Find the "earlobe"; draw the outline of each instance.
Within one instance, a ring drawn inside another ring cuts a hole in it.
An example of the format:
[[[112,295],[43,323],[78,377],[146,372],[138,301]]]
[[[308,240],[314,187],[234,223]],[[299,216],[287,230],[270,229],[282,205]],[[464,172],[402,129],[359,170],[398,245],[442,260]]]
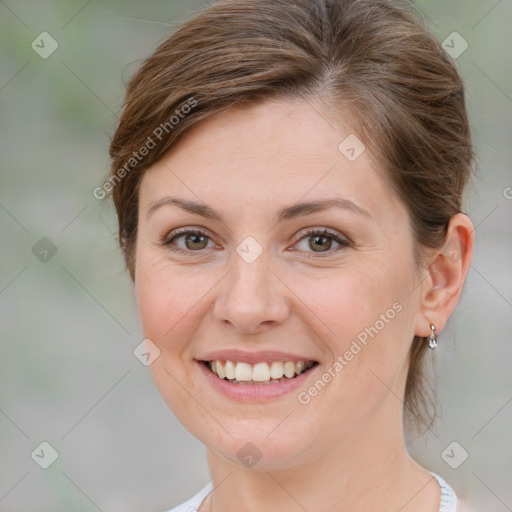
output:
[[[430,335],[430,325],[435,324],[437,334],[443,330],[449,317],[452,313],[460,297],[473,254],[474,246],[474,227],[468,216],[462,213],[458,213],[450,219],[448,227],[446,241],[442,248],[432,253],[431,262],[427,270],[429,274],[423,281],[421,288],[421,303],[415,332],[417,336],[426,337]]]

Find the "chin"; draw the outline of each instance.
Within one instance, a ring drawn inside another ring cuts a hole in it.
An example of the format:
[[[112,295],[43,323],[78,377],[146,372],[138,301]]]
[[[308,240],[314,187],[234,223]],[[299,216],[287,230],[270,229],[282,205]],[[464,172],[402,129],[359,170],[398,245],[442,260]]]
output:
[[[272,439],[263,434],[259,436],[248,437],[250,436],[231,437],[227,435],[220,441],[212,436],[202,437],[196,436],[207,448],[234,466],[259,471],[275,471],[286,470],[308,461],[310,457],[305,454],[314,448],[311,445],[311,439],[293,437],[289,435],[277,435]]]

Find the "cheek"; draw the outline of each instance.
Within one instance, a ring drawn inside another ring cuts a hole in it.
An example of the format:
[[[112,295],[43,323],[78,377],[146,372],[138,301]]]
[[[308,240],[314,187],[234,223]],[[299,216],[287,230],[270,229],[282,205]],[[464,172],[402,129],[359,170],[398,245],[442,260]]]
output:
[[[208,302],[208,292],[214,287],[215,281],[212,277],[212,273],[199,276],[187,269],[169,268],[168,264],[160,260],[154,262],[140,258],[135,281],[135,293],[139,316],[144,336],[152,340],[166,356],[178,355],[187,349],[190,340],[205,314],[204,310]]]
[[[352,402],[372,397],[371,403],[380,400],[389,392],[388,388],[402,372],[406,360],[412,334],[413,318],[411,304],[405,300],[414,277],[404,264],[401,272],[397,272],[397,267],[365,269],[365,271],[353,269],[339,274],[336,278],[332,276],[312,282],[303,280],[304,300],[317,317],[316,323],[325,335],[324,342],[328,345],[331,356],[331,370],[335,375],[337,401]]]
[[[179,319],[186,315],[186,302],[183,298],[179,279],[164,271],[159,264],[144,259],[144,252],[138,258],[135,286],[135,293],[138,310],[144,336],[149,338],[161,348],[167,338],[172,336],[172,326],[178,323]]]
[[[140,321],[142,326],[144,338],[148,338],[160,349],[160,354],[149,367],[153,379],[157,388],[170,409],[180,420],[186,428],[191,428],[201,420],[194,416],[197,406],[189,393],[184,392],[184,389],[191,389],[193,385],[188,366],[184,362],[192,359],[191,346],[190,342],[200,321],[201,311],[201,297],[207,292],[192,285],[196,280],[189,275],[175,271],[171,272],[167,265],[157,262],[152,262],[140,258],[137,270],[135,285],[135,293]]]
[[[375,272],[370,275],[366,272],[352,270],[340,271],[338,275],[326,275],[317,279],[308,278],[298,281],[299,285],[296,289],[301,290],[300,295],[305,304],[316,314],[317,322],[324,325],[323,329],[333,348],[339,351],[346,351],[351,340],[358,339],[363,342],[376,332],[373,326],[380,332],[384,332],[399,321],[400,314],[397,310],[402,309],[400,299],[404,294],[406,287],[406,279],[402,276],[393,275],[388,271],[379,273]]]

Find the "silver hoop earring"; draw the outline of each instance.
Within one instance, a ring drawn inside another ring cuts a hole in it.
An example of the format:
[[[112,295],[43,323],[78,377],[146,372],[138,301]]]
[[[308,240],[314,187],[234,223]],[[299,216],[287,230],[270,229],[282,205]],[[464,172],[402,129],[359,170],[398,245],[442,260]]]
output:
[[[432,349],[435,349],[438,345],[438,338],[436,334],[435,336],[435,331],[436,327],[432,324],[430,326],[432,332],[431,333],[428,338],[429,347]]]

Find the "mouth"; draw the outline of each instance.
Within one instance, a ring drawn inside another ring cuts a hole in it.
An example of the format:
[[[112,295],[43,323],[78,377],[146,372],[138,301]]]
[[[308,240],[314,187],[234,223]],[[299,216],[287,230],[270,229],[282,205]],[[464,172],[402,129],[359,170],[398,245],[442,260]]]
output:
[[[256,386],[275,385],[284,382],[293,380],[309,371],[319,364],[315,361],[283,361],[261,362],[254,364],[229,360],[212,360],[210,361],[201,361],[208,371],[215,375],[218,379],[234,384],[238,384],[244,386]]]

